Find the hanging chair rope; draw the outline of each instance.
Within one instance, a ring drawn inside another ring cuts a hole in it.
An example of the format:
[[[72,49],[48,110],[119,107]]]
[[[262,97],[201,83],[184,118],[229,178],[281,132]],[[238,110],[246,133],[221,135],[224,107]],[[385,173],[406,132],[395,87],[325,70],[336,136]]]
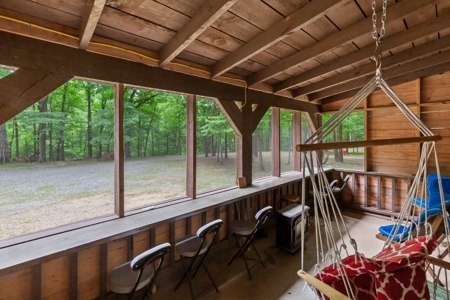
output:
[[[316,280],[321,278],[320,269],[330,264],[337,269],[345,288],[346,293],[350,299],[356,299],[340,255],[349,256],[348,249],[345,239],[347,239],[353,248],[356,260],[360,257],[355,240],[351,236],[329,184],[324,170],[321,163],[321,152],[316,149],[307,152],[303,150],[303,177],[310,175],[314,202],[314,206],[318,211],[314,215],[316,236],[317,261],[314,267],[314,278],[304,271],[304,259],[305,239],[302,238],[301,245],[302,252],[301,261],[301,270],[297,273],[309,285],[313,287],[317,297],[323,300],[325,296],[330,296],[334,289],[322,284]],[[381,66],[382,59],[381,42],[385,34],[385,28],[387,0],[382,1],[381,27],[378,33],[377,28],[376,0],[372,0],[372,20],[373,26],[372,35],[376,45],[374,57],[376,67],[375,75],[366,85],[320,128],[306,140],[305,145],[320,144],[324,138],[333,132],[351,112],[376,89],[380,88],[393,102],[405,116],[419,131],[424,137],[434,137],[433,133],[423,122],[398,96],[389,86],[382,77]],[[427,162],[433,152],[435,157],[437,175],[440,176],[435,143],[437,137],[423,143],[418,169],[396,223],[393,228],[394,235],[386,241],[384,247],[392,245],[401,225],[406,226],[411,222],[415,221],[416,210],[413,204],[413,199],[418,198],[428,201],[426,192],[427,188]],[[425,213],[425,234],[431,237],[432,228],[428,221],[427,209],[421,209],[418,214]],[[307,191],[304,179],[302,185],[302,205],[305,205]],[[406,239],[415,238],[419,233],[418,229],[415,235],[411,229]],[[439,186],[441,199],[444,199],[441,180]],[[304,233],[305,221],[303,217],[300,228]],[[444,221],[445,232],[448,232],[448,222]],[[323,220],[323,227],[319,223],[319,212]],[[445,212],[445,204],[442,200],[442,211]],[[333,217],[336,224],[331,223]],[[337,297],[346,296],[332,294]]]

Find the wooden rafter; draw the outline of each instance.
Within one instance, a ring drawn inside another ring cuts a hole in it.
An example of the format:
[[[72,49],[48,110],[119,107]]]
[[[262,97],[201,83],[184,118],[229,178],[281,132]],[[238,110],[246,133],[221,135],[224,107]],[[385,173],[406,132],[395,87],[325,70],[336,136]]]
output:
[[[79,37],[79,48],[85,50],[88,46],[92,37],[106,2],[106,0],[87,0],[84,13],[82,19]]]
[[[177,33],[159,52],[159,66],[163,67],[166,65],[190,44],[226,11],[238,1],[236,0],[209,0],[204,4],[184,27],[180,30]]]
[[[386,80],[387,83],[391,86],[393,86],[408,82],[415,80],[419,78],[426,77],[450,71],[450,61],[439,65],[421,69],[417,71],[401,76]],[[360,89],[356,89],[349,91],[343,93],[328,97],[321,100],[322,104],[326,104],[342,100],[353,97]]]
[[[371,35],[372,22],[372,18],[367,18],[341,31],[340,31],[305,49],[300,51],[293,55],[276,63],[265,69],[257,73],[250,76],[247,81],[250,86],[265,80],[281,73],[284,71],[297,66],[303,62],[316,56],[339,46],[363,35]],[[389,7],[389,12],[387,15],[386,24],[404,17],[429,4],[436,2],[436,0],[413,0],[408,2],[407,6],[401,3],[395,4]],[[281,91],[279,84],[277,91]]]
[[[446,37],[429,42],[430,43],[423,44],[414,48],[408,49],[392,56],[382,59],[382,65],[383,69],[392,66],[416,59],[434,53],[447,50],[450,48],[450,36],[446,36]],[[349,71],[339,74],[339,76],[334,76],[298,89],[294,91],[294,97],[298,97],[318,91],[359,78],[363,76],[375,73],[375,64],[366,64]]]
[[[145,65],[115,58],[79,50],[15,35],[0,31],[0,48],[2,52],[0,59],[0,64],[21,67],[73,76],[113,82],[121,82],[125,84],[190,94],[195,94],[207,97],[218,98],[222,100],[244,102],[247,96],[247,101],[252,104],[269,103],[273,106],[303,111],[318,112],[317,106],[312,104],[288,98],[252,90],[246,90],[241,87],[218,82],[203,78],[162,69],[149,67]]]
[[[0,125],[4,123],[27,108],[40,100],[72,78],[72,76],[57,74],[41,71],[20,68],[13,73],[0,80]]]
[[[214,65],[211,70],[211,77],[214,78],[224,73],[230,69],[251,57],[263,51],[274,44],[278,42],[299,29],[310,24],[341,4],[341,0],[322,0],[309,3],[286,18],[264,32],[249,42]]]
[[[385,80],[401,76],[410,73],[434,66],[438,66],[442,64],[450,61],[450,50],[445,52],[439,53],[432,56],[401,65],[395,68],[389,69],[383,72],[383,77]],[[372,79],[372,77],[365,77],[360,79],[359,79],[320,91],[315,93],[309,94],[308,98],[312,101],[313,100],[322,99],[334,95],[339,94],[344,92],[362,87]]]
[[[284,81],[278,83],[274,85],[274,92],[284,90],[295,86],[299,84],[341,68],[360,62],[373,56],[374,50],[374,45],[370,45],[357,51],[350,53],[330,62],[307,71],[292,77]],[[450,27],[450,19],[448,14],[442,15],[431,21],[427,21],[417,25],[407,30],[388,37],[383,40],[382,45],[383,49],[392,49],[428,35],[439,32],[439,31]]]
[[[236,103],[231,101],[225,101],[218,99],[217,99],[216,103],[221,111],[224,115],[229,123],[232,127],[236,133],[238,135],[242,135],[243,128],[244,124],[242,117],[241,111],[240,110]]]

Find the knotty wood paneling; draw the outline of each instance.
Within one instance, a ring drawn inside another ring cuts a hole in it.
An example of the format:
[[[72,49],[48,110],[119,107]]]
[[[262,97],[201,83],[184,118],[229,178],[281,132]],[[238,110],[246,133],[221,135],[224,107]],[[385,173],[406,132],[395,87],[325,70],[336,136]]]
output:
[[[107,269],[107,273],[110,274],[114,268],[124,263],[128,260],[128,239],[126,238],[122,238],[117,240],[109,242],[108,245],[108,252]]]
[[[146,230],[135,234],[134,236],[133,234],[133,243],[134,241],[133,248],[133,257],[134,257],[145,251],[149,249],[150,237],[150,230]]]

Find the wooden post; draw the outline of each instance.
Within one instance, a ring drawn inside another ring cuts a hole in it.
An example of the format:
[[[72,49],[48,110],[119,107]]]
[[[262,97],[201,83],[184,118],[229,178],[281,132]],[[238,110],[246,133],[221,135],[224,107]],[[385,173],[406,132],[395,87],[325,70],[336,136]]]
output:
[[[246,124],[250,124],[247,126],[243,126],[241,133],[238,137],[238,149],[237,156],[238,172],[238,177],[246,176],[246,181],[247,185],[251,185],[252,181],[252,125],[252,110],[251,103],[248,103],[242,107],[242,116],[243,120],[246,120]]]
[[[115,213],[120,217],[124,217],[124,142],[124,128],[123,124],[124,120],[124,85],[121,83],[115,85],[115,99],[114,106],[115,104],[114,143],[114,178],[115,182],[114,187]]]
[[[196,95],[188,95],[187,100],[186,139],[186,157],[187,161],[186,172],[186,196],[187,196],[195,200],[196,196]]]
[[[369,113],[367,109],[368,108],[368,104],[369,98],[367,97],[364,101],[364,140],[368,140],[368,116]],[[366,172],[368,172],[368,152],[372,150],[370,148],[366,148],[365,150],[364,148],[364,169],[362,169]]]
[[[279,177],[280,177],[281,172],[280,167],[280,109],[275,107],[272,108],[271,122],[272,142],[271,141],[272,149],[272,176]]]
[[[301,142],[301,114],[303,114],[299,111],[295,111],[293,114],[293,142],[292,149],[295,149],[295,145],[300,144]],[[294,171],[301,171],[301,155],[298,151],[293,151],[294,169]]]

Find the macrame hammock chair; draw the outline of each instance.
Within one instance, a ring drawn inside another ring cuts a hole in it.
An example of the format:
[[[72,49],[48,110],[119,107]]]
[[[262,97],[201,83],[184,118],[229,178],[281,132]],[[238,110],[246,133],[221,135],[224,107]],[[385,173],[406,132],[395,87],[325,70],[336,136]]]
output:
[[[375,76],[349,101],[302,145],[297,145],[297,151],[302,152],[303,162],[303,177],[310,175],[315,206],[316,260],[313,276],[304,270],[305,250],[305,240],[302,238],[301,253],[301,268],[297,273],[313,290],[318,299],[358,299],[362,300],[381,299],[429,299],[436,296],[439,286],[444,285],[440,279],[441,272],[434,267],[450,269],[450,264],[443,262],[442,257],[448,254],[448,249],[436,258],[429,257],[444,239],[448,240],[449,227],[441,180],[439,179],[439,192],[441,205],[437,207],[440,222],[431,223],[432,217],[425,205],[417,206],[418,198],[428,202],[427,187],[427,161],[433,153],[437,177],[440,178],[440,174],[435,142],[442,137],[435,136],[415,114],[400,99],[384,80],[381,73],[381,40],[385,33],[386,5],[387,1],[383,0],[382,28],[378,34],[376,24],[377,18],[375,10],[376,0],[372,1],[373,38],[377,41],[375,54],[376,70]],[[345,223],[321,163],[321,150],[336,149],[338,143],[321,143],[353,110],[377,88],[383,90],[409,121],[415,125],[423,136],[419,137],[390,140],[381,140],[361,142],[367,147],[416,142],[423,142],[418,170],[395,224],[390,227],[389,235],[381,252],[370,259],[358,252],[357,243],[352,237]],[[305,180],[302,180],[302,205],[305,205],[307,194]],[[433,288],[428,287],[426,270],[432,275]],[[444,299],[450,299],[445,275]],[[444,233],[438,242],[433,235]],[[304,218],[301,223],[302,232],[306,225]],[[319,221],[319,214],[323,219],[323,227]]]

